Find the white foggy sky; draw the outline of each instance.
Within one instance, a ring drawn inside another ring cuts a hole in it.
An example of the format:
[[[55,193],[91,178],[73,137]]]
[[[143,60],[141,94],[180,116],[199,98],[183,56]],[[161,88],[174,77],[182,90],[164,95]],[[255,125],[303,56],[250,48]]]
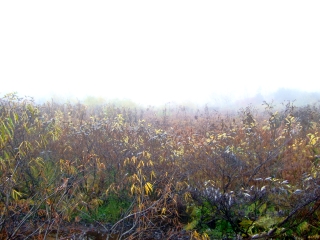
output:
[[[21,95],[29,95],[37,97],[49,97],[56,94],[81,98],[86,95],[102,96],[108,98],[129,98],[139,102],[154,104],[171,101],[185,101],[208,102],[218,94],[232,96],[246,96],[260,90],[264,93],[275,90],[279,87],[290,87],[310,91],[320,91],[320,1],[179,1],[171,0],[151,1],[61,1],[0,1],[0,94],[16,91]]]

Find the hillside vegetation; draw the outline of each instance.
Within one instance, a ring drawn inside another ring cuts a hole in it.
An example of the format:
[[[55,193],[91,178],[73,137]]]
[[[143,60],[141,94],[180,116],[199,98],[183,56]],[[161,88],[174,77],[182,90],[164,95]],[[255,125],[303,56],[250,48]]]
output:
[[[14,94],[8,94],[0,100],[0,239],[44,239],[48,236],[66,234],[63,229],[71,224],[84,225],[93,224],[105,230],[109,235],[121,239],[173,239],[184,236],[195,239],[247,239],[320,237],[320,190],[319,186],[320,134],[320,108],[318,104],[296,107],[289,101],[277,110],[271,104],[264,102],[262,110],[249,106],[233,113],[221,112],[205,107],[194,112],[182,107],[157,109],[151,108],[142,109],[119,107],[110,104],[89,107],[81,104],[59,104],[52,102],[37,104],[30,98],[20,98]]]

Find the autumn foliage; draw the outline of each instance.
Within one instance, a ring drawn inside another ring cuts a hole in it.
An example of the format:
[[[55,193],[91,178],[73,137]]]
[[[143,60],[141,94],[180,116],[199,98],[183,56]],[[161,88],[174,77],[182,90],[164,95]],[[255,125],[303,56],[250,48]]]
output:
[[[119,107],[109,104],[101,106],[88,107],[82,104],[59,104],[52,102],[37,105],[31,98],[20,98],[14,94],[9,94],[0,100],[0,239],[45,238],[49,236],[63,234],[63,227],[70,223],[85,224],[89,222],[98,225],[113,237],[137,239],[177,238],[183,235],[196,239],[223,238],[266,238],[292,236],[310,236],[317,237],[320,231],[319,146],[320,109],[318,104],[298,107],[289,102],[277,108],[266,102],[257,109],[251,106],[236,112],[218,112],[208,107],[194,111],[182,106],[168,107],[159,110],[151,107],[147,109]]]

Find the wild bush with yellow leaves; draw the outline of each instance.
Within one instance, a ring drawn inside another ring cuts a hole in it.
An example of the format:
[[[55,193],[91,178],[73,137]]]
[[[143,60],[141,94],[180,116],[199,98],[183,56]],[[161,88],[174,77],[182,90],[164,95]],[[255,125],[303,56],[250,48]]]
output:
[[[0,236],[5,239],[46,237],[55,232],[69,222],[87,223],[94,222],[120,238],[142,239],[163,238],[173,239],[185,234],[193,239],[246,238],[272,238],[288,236],[297,237],[318,236],[320,227],[319,218],[320,214],[319,167],[320,152],[319,139],[320,109],[318,104],[297,108],[290,101],[277,110],[272,104],[264,103],[264,110],[258,110],[251,106],[236,112],[219,112],[207,107],[196,112],[181,106],[166,108],[161,111],[155,108],[141,109],[120,108],[109,104],[88,107],[82,104],[59,104],[52,102],[37,104],[30,98],[20,98],[14,94],[9,94],[0,100]],[[106,228],[108,222],[113,226]]]

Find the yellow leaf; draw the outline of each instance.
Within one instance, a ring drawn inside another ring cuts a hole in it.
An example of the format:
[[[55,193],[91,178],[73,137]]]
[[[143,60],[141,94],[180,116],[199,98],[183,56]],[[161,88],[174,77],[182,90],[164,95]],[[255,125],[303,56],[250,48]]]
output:
[[[148,196],[149,194],[150,193],[151,193],[153,189],[153,185],[151,183],[147,182],[145,185],[145,191]]]
[[[141,160],[138,165],[137,168],[140,168],[144,166],[144,162]]]
[[[124,166],[128,165],[126,164],[129,163],[129,158],[126,158],[124,161]]]
[[[151,171],[150,177],[152,181],[154,177],[155,179],[156,177],[155,172],[153,171]]]
[[[161,213],[163,216],[166,212],[166,209],[167,208],[163,207]]]
[[[207,233],[203,233],[202,235],[202,239],[205,240],[209,239],[207,240],[211,239],[210,238],[208,234]]]
[[[132,180],[139,181],[139,176],[138,178],[137,174],[133,174],[135,175],[132,175],[131,179],[132,177]]]
[[[184,195],[185,201],[187,201],[187,202],[191,200],[192,200],[192,196],[191,196],[190,192],[186,192]]]
[[[196,230],[192,233],[193,237],[195,237],[197,239],[201,238],[200,237],[200,235]]]
[[[131,193],[133,196],[136,186],[135,188],[135,184],[134,183],[131,187]]]
[[[12,191],[12,196],[14,200],[18,200],[20,196],[21,198],[22,194],[22,193],[19,192],[14,189]]]

